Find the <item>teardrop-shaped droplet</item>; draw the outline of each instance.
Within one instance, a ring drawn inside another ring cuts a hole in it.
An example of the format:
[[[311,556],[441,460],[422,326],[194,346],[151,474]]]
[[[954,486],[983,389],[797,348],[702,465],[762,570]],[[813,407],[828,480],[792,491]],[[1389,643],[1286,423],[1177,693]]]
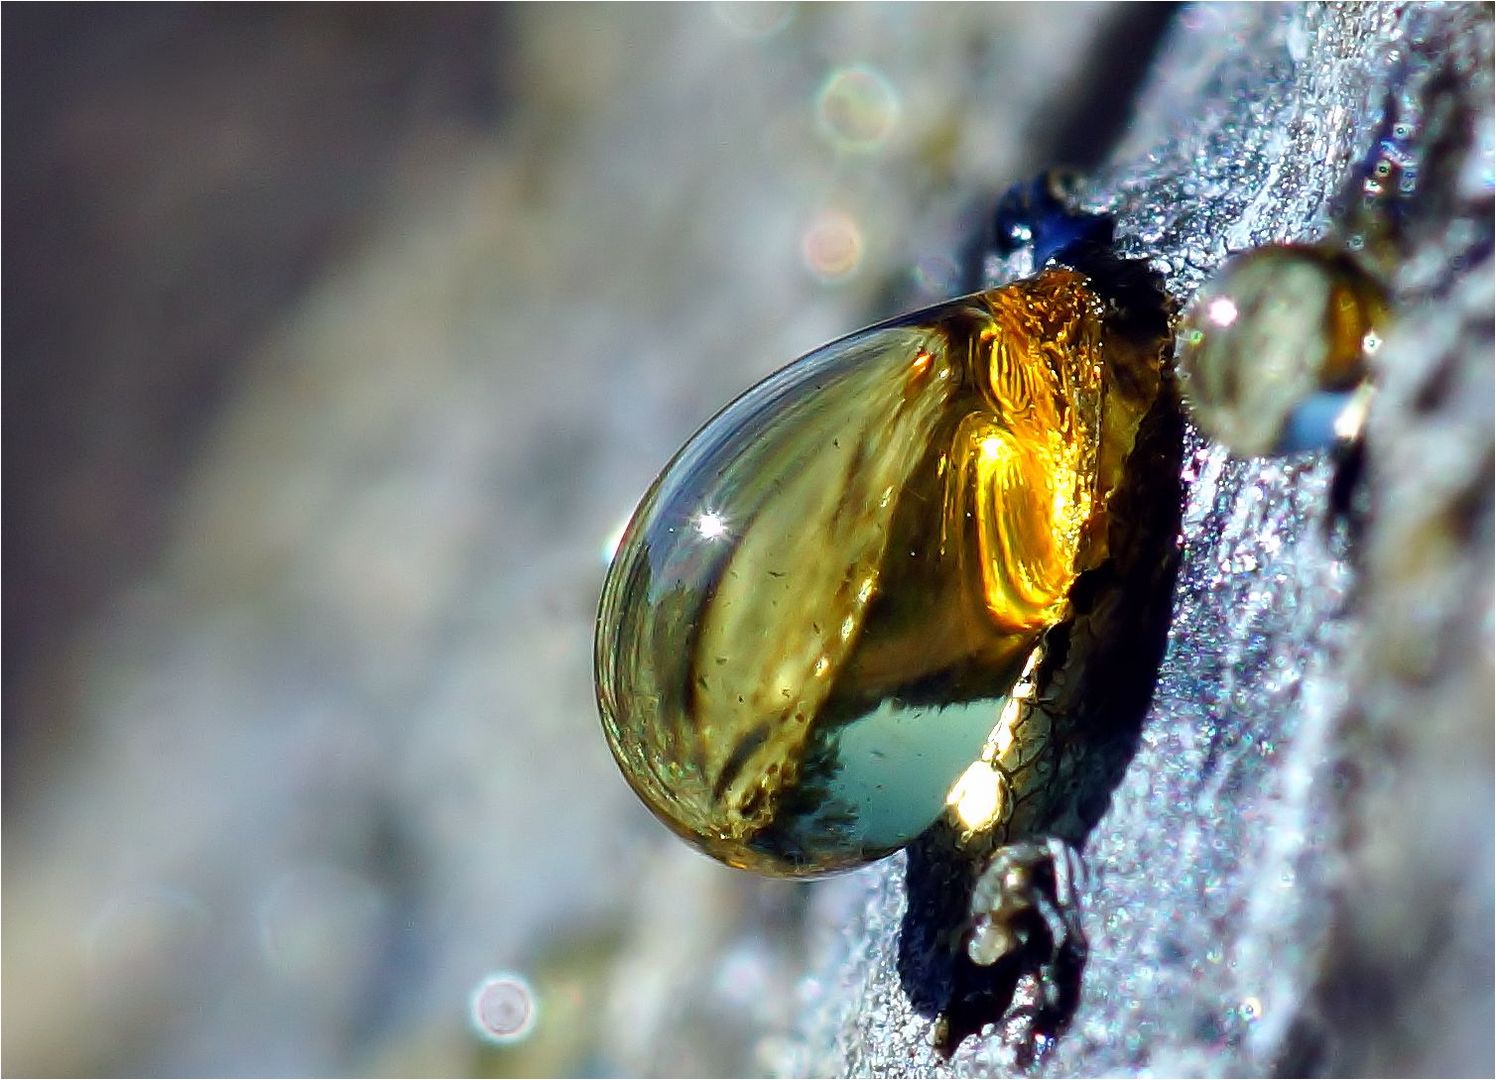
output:
[[[907,844],[939,816],[951,785],[981,750],[1029,653],[1045,629],[1067,617],[1074,579],[1107,556],[1106,504],[1159,384],[1157,341],[1141,347],[1109,331],[1101,299],[1083,274],[1055,266],[1036,276],[871,328],[809,354],[753,388],[716,416],[684,447],[645,496],[623,538],[604,589],[597,636],[597,684],[605,732],[626,777],[648,806],[678,833],[728,864],[783,874],[814,874],[861,864]]]

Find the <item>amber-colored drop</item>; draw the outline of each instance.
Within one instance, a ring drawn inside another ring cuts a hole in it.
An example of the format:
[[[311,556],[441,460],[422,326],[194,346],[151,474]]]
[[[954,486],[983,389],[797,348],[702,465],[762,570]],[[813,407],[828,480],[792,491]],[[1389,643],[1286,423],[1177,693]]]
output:
[[[627,778],[646,803],[679,834],[731,865],[790,875],[828,872],[877,858],[910,841],[940,814],[948,789],[980,751],[1025,660],[1044,629],[1067,617],[1075,577],[1105,557],[1107,502],[1158,386],[1157,349],[1137,349],[1108,331],[1101,301],[1082,274],[1054,267],[1036,276],[871,328],[808,355],[749,391],[707,424],[672,461],[638,508],[607,579],[598,625],[597,676],[605,732]]]

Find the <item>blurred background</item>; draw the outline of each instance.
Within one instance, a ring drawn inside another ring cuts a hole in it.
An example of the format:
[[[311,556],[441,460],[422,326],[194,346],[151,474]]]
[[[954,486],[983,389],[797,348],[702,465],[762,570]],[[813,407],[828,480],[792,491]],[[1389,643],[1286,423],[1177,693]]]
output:
[[[591,629],[610,539],[673,449],[729,397],[796,355],[869,321],[955,292],[986,198],[1039,167],[1100,159],[1169,17],[1170,7],[706,5],[304,9],[7,7],[4,13],[4,1070],[10,1074],[752,1072],[772,1068],[806,958],[771,937],[735,940],[745,907],[770,929],[830,887],[751,882],[683,850],[635,803],[600,739],[592,696]],[[704,1015],[684,1034],[660,1001],[705,978]]]

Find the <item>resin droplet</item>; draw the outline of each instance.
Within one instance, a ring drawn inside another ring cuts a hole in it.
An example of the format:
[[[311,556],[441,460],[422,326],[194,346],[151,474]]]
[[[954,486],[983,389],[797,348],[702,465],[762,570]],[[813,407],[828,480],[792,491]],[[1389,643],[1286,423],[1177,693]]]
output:
[[[728,864],[781,874],[815,874],[862,864],[907,844],[940,815],[950,787],[979,754],[1030,651],[1047,628],[1069,616],[1069,594],[1077,575],[1107,557],[1106,510],[1142,417],[1158,394],[1158,341],[1144,347],[1109,331],[1102,300],[1083,274],[1055,266],[1036,276],[865,330],[804,357],[749,391],[707,424],[680,452],[645,497],[626,532],[604,589],[597,636],[597,679],[605,733],[625,775],[647,805],[679,834]]]
[[[1388,305],[1382,287],[1346,254],[1320,247],[1276,245],[1257,249],[1229,261],[1199,291],[1185,315],[1177,342],[1182,391],[1201,430],[1239,454],[1254,456],[1327,446],[1343,435],[1347,410],[1357,409],[1356,389],[1366,375],[1365,358],[1378,347]]]

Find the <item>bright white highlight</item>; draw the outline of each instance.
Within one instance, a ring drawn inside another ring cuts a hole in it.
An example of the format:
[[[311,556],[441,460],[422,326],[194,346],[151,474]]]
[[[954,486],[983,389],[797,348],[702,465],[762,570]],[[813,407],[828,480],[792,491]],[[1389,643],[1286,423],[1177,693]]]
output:
[[[1235,322],[1239,314],[1236,304],[1229,297],[1218,297],[1209,302],[1207,309],[1207,317],[1212,324],[1221,327],[1229,327]]]
[[[704,539],[712,540],[725,536],[727,532],[727,524],[725,519],[719,514],[713,511],[706,511],[699,515],[696,524],[697,530]]]
[[[611,565],[621,544],[630,521],[626,516],[605,539],[601,549],[602,561],[605,566]]]

